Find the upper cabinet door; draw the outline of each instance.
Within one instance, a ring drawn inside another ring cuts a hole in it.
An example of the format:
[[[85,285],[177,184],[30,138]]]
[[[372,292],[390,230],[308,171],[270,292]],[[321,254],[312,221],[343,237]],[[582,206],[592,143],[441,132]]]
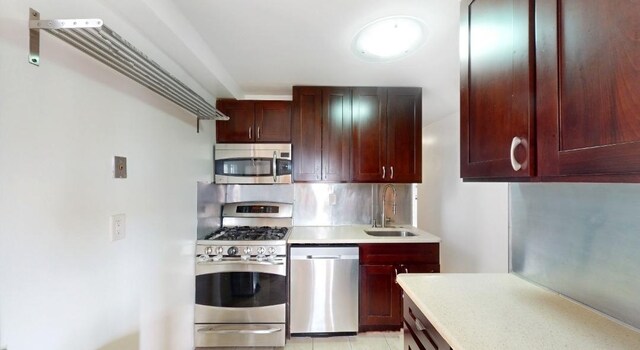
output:
[[[314,182],[321,181],[322,168],[322,88],[318,87],[301,87],[297,86],[293,88],[293,110],[292,133],[293,165],[293,176],[294,182]]]
[[[540,167],[540,176],[612,174],[640,175],[640,1],[564,0],[537,0],[536,17],[538,24],[536,36],[537,40],[538,120]]]
[[[387,88],[363,87],[353,89],[353,98],[352,161],[352,181],[357,182],[384,182],[388,175],[386,167],[386,151],[387,147],[386,130],[386,120]]]
[[[508,0],[463,0],[461,10],[460,52],[461,56],[461,178],[508,178],[527,177],[535,175],[535,162],[534,103],[535,79],[533,41],[533,0],[524,1]]]
[[[351,127],[351,88],[329,87],[324,87],[322,93],[322,180],[333,182],[346,182],[350,180],[350,149]]]
[[[217,100],[216,108],[231,118],[227,121],[216,121],[216,143],[245,143],[256,142],[254,132],[254,101],[248,101],[227,99]]]
[[[268,142],[291,143],[291,101],[255,101],[255,142]]]
[[[421,111],[422,93],[421,88],[388,88],[387,99],[387,148],[388,182],[411,182],[420,183],[422,179],[422,168],[421,164],[422,150],[422,115]]]

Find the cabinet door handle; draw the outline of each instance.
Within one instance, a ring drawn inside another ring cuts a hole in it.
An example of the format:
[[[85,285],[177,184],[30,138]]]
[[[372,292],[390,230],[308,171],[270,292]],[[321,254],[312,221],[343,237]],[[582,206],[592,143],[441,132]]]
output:
[[[523,144],[523,140],[519,137],[515,136],[512,140],[510,151],[510,157],[511,165],[514,171],[518,171],[522,169],[522,164],[518,162],[515,158],[515,150],[519,145]]]
[[[257,128],[257,140],[261,139],[260,138],[261,132],[261,128],[259,125]]]
[[[384,180],[386,173],[386,171],[385,166],[382,166],[382,177]]]
[[[390,179],[393,179],[394,175],[394,169],[392,165],[390,168]]]
[[[394,282],[396,283],[394,284],[398,284],[397,279],[398,272],[397,268],[394,268],[395,273],[395,277],[396,277]]]
[[[407,267],[404,267],[405,273],[409,273],[409,271]]]
[[[248,133],[249,139],[252,139],[252,126],[250,126],[248,130]]]

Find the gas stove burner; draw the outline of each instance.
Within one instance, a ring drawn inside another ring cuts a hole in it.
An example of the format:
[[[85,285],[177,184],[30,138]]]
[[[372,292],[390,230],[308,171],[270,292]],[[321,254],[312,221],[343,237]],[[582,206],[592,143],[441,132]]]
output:
[[[252,226],[236,226],[234,227],[223,227],[204,237],[205,240],[223,240],[238,241],[259,240],[263,241],[270,240],[283,240],[289,228],[283,227],[274,227],[264,226],[260,227]]]

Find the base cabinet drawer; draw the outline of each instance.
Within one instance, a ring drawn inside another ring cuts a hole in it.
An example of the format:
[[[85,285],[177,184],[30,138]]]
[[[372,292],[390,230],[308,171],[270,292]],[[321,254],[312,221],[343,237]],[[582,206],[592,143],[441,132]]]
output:
[[[416,343],[417,349],[425,350],[451,350],[450,346],[411,300],[407,295],[404,295],[403,302],[403,314],[405,333],[405,340],[407,337],[407,333],[411,335],[414,343]],[[405,345],[405,350],[408,350],[407,345]]]

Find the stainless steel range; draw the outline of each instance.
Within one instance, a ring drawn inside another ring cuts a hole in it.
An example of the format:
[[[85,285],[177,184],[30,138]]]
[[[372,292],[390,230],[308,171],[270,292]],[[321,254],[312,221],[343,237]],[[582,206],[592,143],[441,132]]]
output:
[[[285,345],[285,328],[287,289],[287,269],[286,242],[292,222],[292,203],[257,202],[225,203],[222,213],[222,227],[196,242],[196,267],[195,347],[246,347],[250,346],[281,347]]]

